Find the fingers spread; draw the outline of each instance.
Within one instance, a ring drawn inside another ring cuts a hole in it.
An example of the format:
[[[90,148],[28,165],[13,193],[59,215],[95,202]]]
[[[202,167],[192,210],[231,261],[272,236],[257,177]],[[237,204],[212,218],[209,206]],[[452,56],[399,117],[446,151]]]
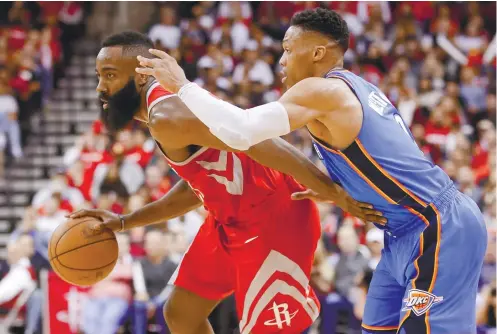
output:
[[[361,202],[357,202],[357,204],[359,207],[364,208],[373,209],[373,205],[372,205],[368,203]]]
[[[137,68],[135,70],[137,73],[146,75],[153,76],[154,74],[154,70],[152,68],[148,68],[141,67]]]
[[[381,217],[383,217],[383,213],[382,212],[370,209],[363,209],[362,211],[367,215],[373,215]]]
[[[85,216],[87,214],[87,210],[81,209],[83,210],[79,210],[66,216],[67,217],[71,219],[79,218]]]
[[[366,216],[365,220],[371,222],[376,223],[381,225],[385,225],[387,223],[387,219],[383,217],[381,217],[374,215],[366,215]]]
[[[300,192],[296,192],[291,195],[291,198],[294,200],[298,200],[310,198],[310,197],[313,193],[313,191],[309,189],[307,189],[305,190]]]
[[[171,57],[165,52],[160,50],[154,49],[149,49],[149,52],[154,55],[160,58],[161,59],[167,59]]]
[[[303,192],[297,192],[299,193],[294,193],[291,195],[291,199],[294,200],[300,200],[306,198],[306,194]]]
[[[154,59],[146,58],[142,56],[137,56],[137,60],[138,60],[141,66],[148,67],[153,67],[157,64],[154,61]]]

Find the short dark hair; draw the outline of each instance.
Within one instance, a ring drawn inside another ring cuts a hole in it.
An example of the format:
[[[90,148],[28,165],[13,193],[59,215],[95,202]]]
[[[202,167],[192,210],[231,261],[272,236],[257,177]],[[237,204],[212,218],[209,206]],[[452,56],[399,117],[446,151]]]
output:
[[[143,49],[147,50],[154,47],[154,44],[150,38],[146,35],[139,32],[133,31],[126,31],[118,33],[109,36],[105,38],[101,45],[102,48],[107,47],[119,46],[123,47],[123,53],[131,51],[138,49]]]
[[[347,24],[339,14],[332,10],[321,8],[309,9],[295,14],[292,18],[291,25],[300,27],[305,30],[317,32],[332,38],[342,47],[344,52],[349,48],[349,32]]]

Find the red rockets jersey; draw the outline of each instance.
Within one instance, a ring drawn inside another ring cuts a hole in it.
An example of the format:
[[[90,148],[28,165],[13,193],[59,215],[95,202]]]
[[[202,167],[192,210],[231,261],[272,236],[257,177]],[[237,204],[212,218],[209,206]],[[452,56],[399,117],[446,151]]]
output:
[[[205,207],[219,222],[224,223],[250,221],[256,217],[260,219],[268,215],[270,211],[276,209],[282,203],[290,201],[290,193],[305,189],[293,179],[279,172],[263,166],[250,158],[244,153],[234,153],[210,148],[202,147],[185,161],[181,162],[174,162],[166,158],[169,164],[179,176],[189,183],[192,188],[203,202]],[[175,95],[167,91],[156,82],[147,91],[147,99],[148,111],[159,102]]]

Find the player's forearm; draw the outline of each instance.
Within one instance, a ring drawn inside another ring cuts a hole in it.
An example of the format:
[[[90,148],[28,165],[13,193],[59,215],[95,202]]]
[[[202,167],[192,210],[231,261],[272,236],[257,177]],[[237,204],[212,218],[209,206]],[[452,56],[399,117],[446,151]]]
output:
[[[165,195],[160,199],[147,205],[142,208],[124,216],[126,230],[136,227],[148,225],[167,221],[182,215],[198,207],[202,204],[201,200],[198,198],[190,187],[187,182],[181,180]]]
[[[246,150],[252,146],[268,139],[281,136],[290,132],[290,124],[287,112],[281,103],[277,102],[270,103],[250,109],[244,110],[224,101],[216,98],[207,91],[195,84],[191,83],[186,85],[179,91],[178,96],[192,112],[197,117],[208,127],[213,134],[227,145],[238,150]]]
[[[337,198],[343,194],[343,190],[331,180],[331,178],[324,173],[301,152],[291,144],[280,138],[276,138],[264,142],[254,146],[247,152],[249,156],[261,164],[279,171],[283,173],[294,177],[298,182],[320,194],[325,196],[330,199]]]

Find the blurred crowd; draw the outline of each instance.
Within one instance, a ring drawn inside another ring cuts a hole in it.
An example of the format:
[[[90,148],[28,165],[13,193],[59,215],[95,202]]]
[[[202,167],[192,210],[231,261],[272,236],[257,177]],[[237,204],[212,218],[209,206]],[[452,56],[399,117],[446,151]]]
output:
[[[64,69],[68,64],[72,54],[73,41],[82,34],[83,12],[81,5],[76,2],[45,2],[39,1],[27,2],[0,2],[0,179],[3,175],[4,161],[12,161],[12,159],[4,159],[6,153],[9,158],[19,158],[23,156],[23,147],[31,129],[30,122],[31,116],[45,107],[53,88],[57,86],[58,79],[63,76]]]
[[[436,3],[432,2],[207,2],[157,3],[157,17],[151,20],[148,33],[157,47],[167,51],[177,59],[189,78],[218,96],[243,108],[247,108],[276,100],[282,93],[278,61],[282,51],[280,44],[291,17],[296,11],[322,6],[338,10],[348,23],[351,34],[351,47],[345,58],[345,67],[381,88],[388,98],[396,105],[427,158],[442,167],[461,190],[475,200],[484,214],[489,233],[489,244],[481,277],[477,317],[480,330],[495,328],[496,216],[496,71],[495,54],[487,52],[496,28],[495,2]],[[0,303],[9,299],[3,295],[11,271],[23,271],[25,282],[35,282],[39,268],[48,268],[46,249],[49,235],[64,219],[66,213],[83,208],[99,208],[121,213],[131,212],[163,196],[178,180],[143,126],[135,123],[111,137],[98,119],[64,156],[64,165],[52,178],[50,185],[37,193],[11,238],[8,262],[2,269],[6,278],[0,282]],[[81,327],[85,333],[113,333],[132,318],[133,333],[165,330],[160,309],[168,293],[167,282],[202,222],[206,212],[200,209],[154,227],[140,228],[119,235],[120,260],[112,276],[92,287]],[[382,232],[328,204],[320,204],[322,239],[317,250],[311,283],[321,296],[322,315],[314,330],[323,333],[352,333],[359,328],[371,275],[380,259],[383,242]],[[28,9],[17,3],[9,11],[7,28],[0,30],[0,65],[0,96],[0,112],[8,96],[15,96],[6,105],[22,104],[35,98],[42,105],[53,86],[54,67],[61,62],[61,40],[55,31],[68,23],[61,19],[68,3],[53,17],[54,10],[40,3],[39,28],[28,28],[22,23]],[[211,318],[216,333],[232,333],[237,324],[233,301],[229,299],[217,308]],[[308,134],[303,129],[285,137],[320,166]],[[49,86],[44,86],[42,58],[50,64]],[[28,312],[28,327],[36,331],[39,319]],[[41,298],[35,291],[31,310],[36,310]]]

